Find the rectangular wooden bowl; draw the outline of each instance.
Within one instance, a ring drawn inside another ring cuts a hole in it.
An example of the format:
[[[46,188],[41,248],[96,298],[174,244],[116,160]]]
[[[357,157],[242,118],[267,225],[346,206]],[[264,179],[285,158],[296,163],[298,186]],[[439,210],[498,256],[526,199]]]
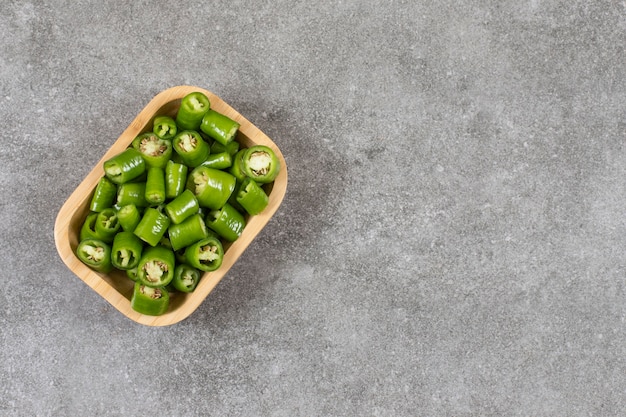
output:
[[[178,86],[166,90],[156,95],[138,115],[70,196],[59,211],[55,223],[54,236],[57,249],[60,256],[69,269],[125,316],[141,324],[152,326],[162,326],[174,324],[184,319],[193,313],[234,264],[243,252],[276,212],[285,195],[287,183],[287,168],[283,155],[272,140],[221,99],[209,91],[193,86]],[[218,270],[204,274],[194,292],[186,294],[180,293],[172,294],[169,310],[164,315],[156,316],[143,315],[131,309],[130,302],[134,283],[121,271],[115,270],[108,274],[95,272],[81,262],[74,253],[79,242],[79,231],[89,211],[90,201],[99,179],[104,175],[103,163],[127,148],[135,137],[147,131],[151,131],[155,116],[162,115],[176,116],[182,97],[194,91],[200,91],[209,98],[212,109],[237,121],[241,124],[237,137],[240,147],[249,147],[255,145],[266,145],[274,150],[281,163],[281,168],[278,176],[272,184],[268,184],[265,189],[269,196],[269,205],[261,214],[246,217],[247,223],[242,235],[233,243],[224,245],[225,252],[223,263]]]

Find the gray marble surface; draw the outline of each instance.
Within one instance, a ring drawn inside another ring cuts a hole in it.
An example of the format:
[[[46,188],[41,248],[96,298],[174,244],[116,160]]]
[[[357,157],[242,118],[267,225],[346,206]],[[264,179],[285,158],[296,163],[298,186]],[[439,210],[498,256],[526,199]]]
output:
[[[0,414],[10,416],[194,416],[618,416],[626,410],[626,4],[621,1],[318,1],[185,1],[181,2],[31,1],[0,1],[1,230],[0,307]],[[204,303],[187,319],[173,326],[153,329],[128,320],[69,271],[58,256],[53,237],[54,218],[66,199],[146,103],[159,91],[180,84],[196,85],[215,92],[272,138],[284,153],[289,169],[289,189],[280,210]]]

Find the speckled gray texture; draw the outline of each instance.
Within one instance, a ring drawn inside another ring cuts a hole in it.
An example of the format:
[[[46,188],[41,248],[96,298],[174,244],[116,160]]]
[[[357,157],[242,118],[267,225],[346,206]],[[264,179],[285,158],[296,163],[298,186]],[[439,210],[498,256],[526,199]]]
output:
[[[626,3],[546,0],[512,1],[188,1],[184,2],[28,1],[0,1],[1,226],[0,319],[0,414],[26,416],[206,415],[221,416],[626,416]],[[55,251],[53,223],[64,201],[144,105],[160,90],[179,84],[199,85],[216,93],[275,140],[290,166],[288,193],[278,213],[197,311],[182,323],[163,328],[144,327],[125,318],[68,270]]]

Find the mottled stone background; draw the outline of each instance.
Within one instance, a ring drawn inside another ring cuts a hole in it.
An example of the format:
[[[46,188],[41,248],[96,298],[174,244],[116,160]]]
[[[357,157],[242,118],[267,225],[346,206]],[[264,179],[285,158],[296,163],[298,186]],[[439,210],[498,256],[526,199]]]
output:
[[[626,416],[626,3],[622,1],[309,1],[31,1],[0,1],[0,208],[0,336],[0,414],[27,416],[190,416]],[[175,326],[151,329],[128,320],[68,270],[56,253],[53,225],[61,205],[140,110],[158,91],[180,84],[198,85],[216,93],[271,137],[283,151],[289,167],[289,189],[279,212],[195,313]]]

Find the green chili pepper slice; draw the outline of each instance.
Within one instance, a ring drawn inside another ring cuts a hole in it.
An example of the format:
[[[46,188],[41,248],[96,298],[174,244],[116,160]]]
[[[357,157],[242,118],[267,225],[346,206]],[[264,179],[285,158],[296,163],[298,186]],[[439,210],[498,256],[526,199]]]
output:
[[[216,169],[198,166],[189,174],[187,182],[187,189],[191,190],[195,195],[200,206],[212,209],[218,209],[224,205],[228,200],[236,185],[236,181],[235,177],[226,172]]]
[[[129,204],[123,206],[118,209],[118,220],[121,226],[124,231],[133,232],[139,223],[141,219],[141,214],[138,208],[133,204]]]
[[[149,167],[147,171],[148,174],[145,187],[145,200],[151,205],[157,205],[163,203],[165,200],[165,176],[163,168],[153,167]]]
[[[193,292],[198,284],[201,278],[200,273],[197,269],[189,265],[185,264],[178,264],[175,269],[174,276],[171,284],[176,290],[187,293]]]
[[[171,140],[175,136],[177,132],[177,126],[175,120],[171,117],[162,115],[154,118],[153,125],[153,132],[161,139],[167,139]]]
[[[118,269],[125,270],[131,269],[137,267],[143,250],[143,242],[131,232],[123,231],[116,234],[112,244],[111,261],[114,267]]]
[[[246,174],[242,171],[242,162],[243,156],[246,150],[247,149],[241,149],[234,155],[231,167],[228,170],[229,173],[235,177],[238,181],[242,181],[247,178]]]
[[[264,145],[256,145],[246,149],[242,156],[241,163],[241,169],[246,176],[252,178],[258,183],[268,183],[274,181],[280,170],[280,161],[272,149]]]
[[[239,186],[236,192],[236,201],[249,215],[254,215],[261,213],[267,206],[269,202],[269,197],[262,188],[255,181],[250,178],[246,178]]]
[[[117,204],[121,206],[121,207],[132,204],[139,208],[147,207],[150,204],[145,200],[146,188],[146,182],[127,182],[118,186],[117,193]]]
[[[133,289],[133,294],[131,298],[131,308],[140,313],[146,315],[157,316],[166,313],[169,307],[169,293],[164,287],[156,288],[145,285],[139,282],[136,282]]]
[[[170,223],[170,219],[155,208],[150,207],[146,209],[140,221],[133,232],[139,238],[153,247],[157,245],[165,234]]]
[[[206,160],[206,159],[210,153],[210,147],[207,142],[203,139],[197,131],[186,130],[177,134],[173,141],[174,150],[182,160],[184,164],[190,167],[196,167]]]
[[[145,285],[153,287],[159,287],[168,285],[171,281],[173,277],[175,264],[175,256],[172,250],[163,246],[157,246],[153,247],[148,247],[144,250],[137,266],[137,275],[138,281]]]
[[[226,116],[213,110],[209,110],[204,116],[201,123],[200,130],[215,140],[223,145],[226,145],[234,140],[238,131],[240,124]]]
[[[136,282],[138,280],[137,275],[137,267],[136,267],[126,270],[126,274],[129,279]]]
[[[118,220],[117,215],[117,211],[113,208],[108,208],[101,211],[96,218],[95,226],[95,230],[100,239],[107,243],[111,243],[113,240],[116,233],[120,230],[121,226]]]
[[[198,213],[177,224],[171,224],[168,229],[168,234],[171,246],[174,251],[176,251],[207,237],[208,237],[208,232],[204,220]]]
[[[232,164],[232,156],[227,152],[222,152],[220,153],[210,154],[206,159],[201,165],[207,167],[217,169],[225,169],[229,168]]]
[[[188,171],[188,167],[182,163],[178,163],[171,160],[166,164],[165,171],[165,195],[166,199],[173,199],[180,195],[185,189]]]
[[[140,152],[148,167],[155,167],[164,168],[168,160],[170,160],[172,153],[172,145],[170,140],[159,138],[154,132],[147,132],[136,137],[132,143],[132,148],[133,148]]]
[[[227,203],[218,210],[213,210],[208,213],[206,219],[206,225],[224,239],[230,242],[234,241],[241,236],[246,224],[244,216],[231,205]]]
[[[117,191],[117,185],[105,176],[100,178],[90,202],[90,210],[94,212],[99,212],[104,209],[112,207],[116,197]]]
[[[199,212],[199,204],[197,198],[191,190],[186,189],[177,197],[165,206],[165,211],[173,224],[179,224],[189,217]]]
[[[217,270],[221,265],[223,260],[224,252],[222,244],[218,238],[214,236],[210,236],[187,247],[185,251],[185,256],[187,263],[193,267],[206,272]]]
[[[88,239],[83,240],[77,245],[76,254],[80,261],[92,269],[98,272],[107,273],[113,269],[113,265],[111,263],[111,248],[108,243],[97,239],[88,238]]]
[[[90,212],[87,216],[82,226],[79,234],[79,238],[81,241],[88,238],[97,239],[101,238],[95,229],[96,220],[99,213],[95,212]]]
[[[110,159],[104,162],[103,166],[106,177],[116,184],[122,184],[130,181],[138,177],[143,174],[146,168],[146,163],[140,152],[133,148],[129,148]]]
[[[200,92],[192,92],[183,97],[176,116],[176,123],[179,128],[183,130],[198,130],[204,116],[210,109],[210,102],[207,96]]]

